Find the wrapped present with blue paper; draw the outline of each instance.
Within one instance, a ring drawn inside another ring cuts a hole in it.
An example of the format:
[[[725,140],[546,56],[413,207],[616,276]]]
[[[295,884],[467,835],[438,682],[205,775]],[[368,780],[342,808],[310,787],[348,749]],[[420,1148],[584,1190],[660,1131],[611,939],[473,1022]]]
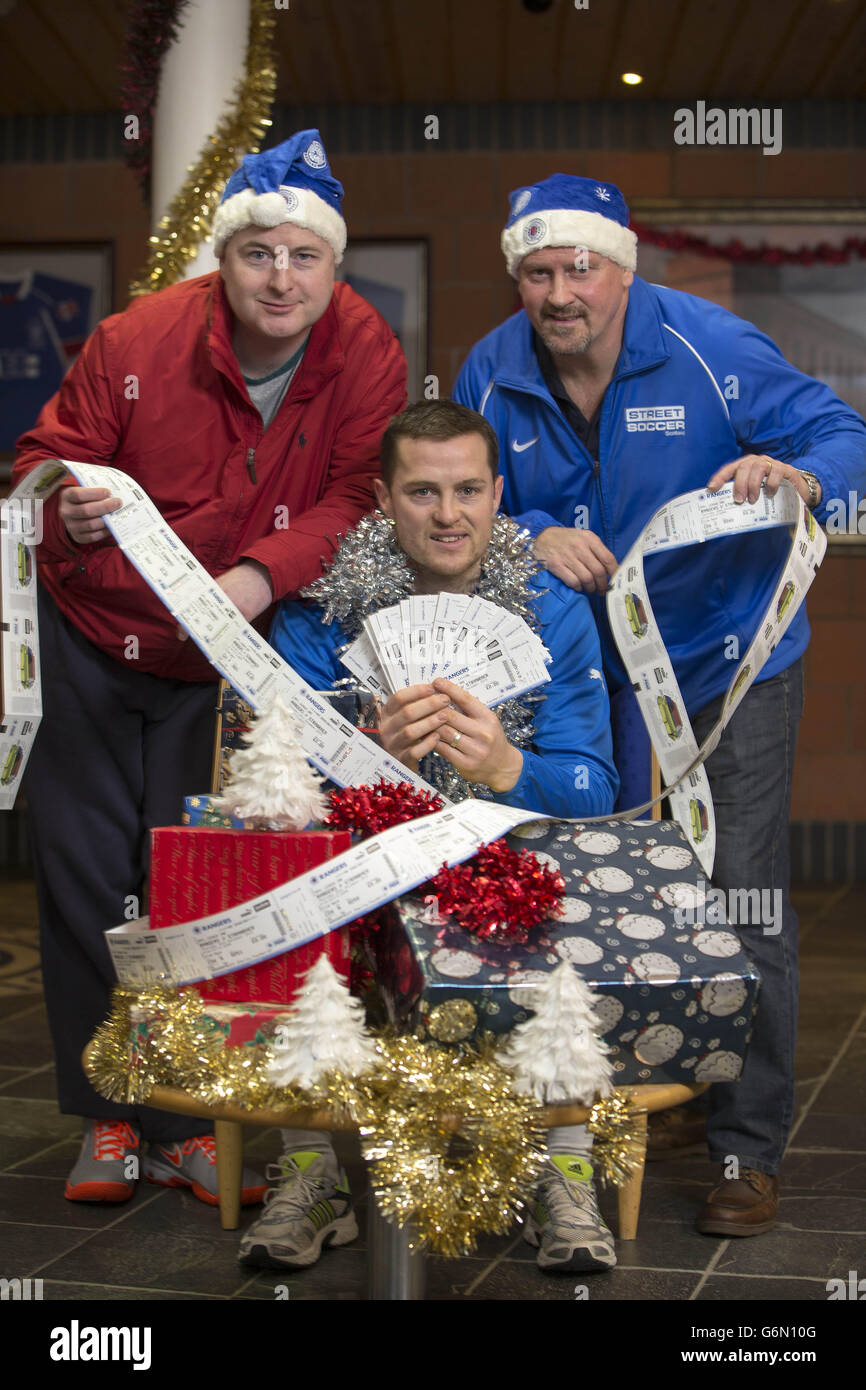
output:
[[[731,1082],[739,1077],[750,1037],[760,978],[721,912],[717,890],[709,888],[678,824],[671,822],[610,822],[585,827],[561,822],[533,822],[504,837],[512,849],[526,848],[565,878],[566,890],[562,915],[539,924],[524,946],[485,941],[439,915],[435,899],[415,895],[397,901],[371,940],[378,978],[394,1021],[442,1042],[466,1041],[486,1031],[503,1034],[532,1014],[534,987],[563,961],[570,961],[601,1000],[595,1008],[613,1066],[615,1084]]]
[[[180,823],[185,826],[216,828],[245,829],[245,821],[228,813],[221,805],[222,797],[203,793],[197,796],[188,796],[184,798],[184,805]]]

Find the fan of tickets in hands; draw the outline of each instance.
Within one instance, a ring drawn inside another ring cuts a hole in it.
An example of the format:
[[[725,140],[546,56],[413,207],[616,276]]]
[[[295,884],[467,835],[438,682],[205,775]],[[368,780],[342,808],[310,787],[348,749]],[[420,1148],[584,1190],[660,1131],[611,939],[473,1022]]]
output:
[[[429,684],[437,677],[446,677],[490,707],[506,699],[514,698],[550,680],[547,665],[552,658],[540,639],[522,618],[479,596],[445,592],[411,597],[366,618],[361,635],[340,653],[341,659],[365,690],[382,699],[409,685]]]

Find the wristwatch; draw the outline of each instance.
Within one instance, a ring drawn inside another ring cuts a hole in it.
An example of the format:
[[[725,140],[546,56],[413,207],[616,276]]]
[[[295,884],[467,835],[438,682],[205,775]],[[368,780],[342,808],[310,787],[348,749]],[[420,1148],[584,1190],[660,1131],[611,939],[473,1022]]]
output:
[[[819,502],[821,494],[821,486],[818,479],[815,474],[807,470],[799,469],[800,474],[808,484],[810,492],[807,504],[810,511],[814,510]]]

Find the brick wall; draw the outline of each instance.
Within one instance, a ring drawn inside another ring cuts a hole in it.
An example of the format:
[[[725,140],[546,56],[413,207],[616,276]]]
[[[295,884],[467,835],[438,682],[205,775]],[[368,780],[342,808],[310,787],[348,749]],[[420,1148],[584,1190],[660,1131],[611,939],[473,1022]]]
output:
[[[810,592],[808,608],[813,633],[806,660],[806,705],[796,765],[792,819],[802,821],[866,821],[866,584],[866,557],[833,553],[827,556]]]
[[[12,163],[0,164],[0,206],[3,210],[2,242],[58,242],[97,241],[114,243],[114,309],[121,309],[128,301],[128,285],[146,258],[150,223],[134,175],[118,160],[38,164]]]

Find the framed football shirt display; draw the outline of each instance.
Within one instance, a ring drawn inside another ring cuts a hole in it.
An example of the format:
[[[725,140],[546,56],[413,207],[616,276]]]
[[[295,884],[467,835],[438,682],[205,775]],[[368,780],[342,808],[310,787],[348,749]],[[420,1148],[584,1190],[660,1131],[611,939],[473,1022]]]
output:
[[[0,461],[6,474],[16,439],[34,424],[43,405],[54,394],[85,341],[101,319],[111,312],[112,274],[112,247],[109,243],[89,244],[38,243],[29,245],[0,246]]]

